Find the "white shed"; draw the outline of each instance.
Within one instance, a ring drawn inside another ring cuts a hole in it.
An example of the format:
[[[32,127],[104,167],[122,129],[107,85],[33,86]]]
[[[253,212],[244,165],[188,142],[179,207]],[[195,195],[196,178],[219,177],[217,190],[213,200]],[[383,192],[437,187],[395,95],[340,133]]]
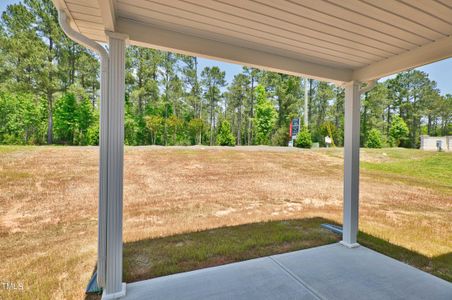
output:
[[[434,151],[445,151],[447,152],[452,151],[452,136],[436,136],[422,135],[421,138],[421,143],[420,148],[421,150]]]

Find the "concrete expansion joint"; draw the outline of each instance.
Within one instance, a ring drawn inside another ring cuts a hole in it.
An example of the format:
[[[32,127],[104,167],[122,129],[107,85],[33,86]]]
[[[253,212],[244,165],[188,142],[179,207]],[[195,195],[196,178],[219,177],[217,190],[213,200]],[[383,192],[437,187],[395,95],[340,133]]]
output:
[[[278,265],[281,270],[282,270],[291,277],[304,288],[308,290],[316,299],[320,300],[324,300],[327,299],[321,296],[300,278],[295,274],[288,269],[282,264],[276,260],[276,259],[271,256],[268,257],[268,258],[273,261],[276,265]]]

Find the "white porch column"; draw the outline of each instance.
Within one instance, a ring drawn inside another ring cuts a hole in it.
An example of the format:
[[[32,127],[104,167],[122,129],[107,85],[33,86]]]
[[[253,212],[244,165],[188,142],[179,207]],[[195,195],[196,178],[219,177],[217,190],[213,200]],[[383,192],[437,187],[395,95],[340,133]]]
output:
[[[344,188],[343,195],[344,199],[343,206],[343,237],[341,243],[350,248],[359,246],[357,241],[359,210],[359,163],[360,141],[360,82],[354,81],[346,84],[345,89],[345,104],[344,137]]]
[[[108,155],[108,106],[109,102],[108,97],[108,74],[109,56],[106,52],[101,58],[101,81],[100,88],[101,92],[100,101],[100,117],[99,140],[99,162],[99,190],[98,213],[98,250],[97,273],[97,282],[100,287],[105,288],[105,275],[106,271],[105,267],[106,263],[106,218],[108,182],[108,167],[107,163]]]
[[[109,42],[108,98],[102,120],[103,132],[106,138],[102,141],[106,149],[101,149],[101,155],[106,155],[105,165],[107,169],[106,176],[106,190],[102,191],[106,194],[106,214],[105,218],[106,224],[105,228],[106,232],[105,286],[102,299],[115,299],[125,295],[125,283],[122,282],[122,275],[123,267],[122,260],[123,250],[122,229],[123,207],[123,172],[124,150],[124,108],[125,86],[125,58],[126,36],[117,33],[107,32]]]

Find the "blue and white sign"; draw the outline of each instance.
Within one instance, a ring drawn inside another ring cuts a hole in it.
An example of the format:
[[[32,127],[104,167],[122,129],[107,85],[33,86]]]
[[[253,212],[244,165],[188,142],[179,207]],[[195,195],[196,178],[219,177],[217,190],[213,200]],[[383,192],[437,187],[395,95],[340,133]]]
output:
[[[291,129],[291,135],[292,139],[295,139],[300,130],[300,119],[298,118],[294,118],[293,120],[292,118]]]

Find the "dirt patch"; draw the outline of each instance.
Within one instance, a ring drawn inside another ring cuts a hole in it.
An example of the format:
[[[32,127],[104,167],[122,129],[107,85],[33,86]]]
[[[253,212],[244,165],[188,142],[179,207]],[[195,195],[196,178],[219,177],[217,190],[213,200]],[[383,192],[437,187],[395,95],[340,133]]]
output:
[[[342,217],[342,149],[336,149],[311,151],[292,148],[258,147],[126,147],[125,156],[124,218],[124,241],[130,242],[202,230],[266,221],[322,217],[340,222]],[[98,161],[98,149],[94,147],[27,147],[23,152],[20,148],[0,153],[0,225],[0,251],[2,255],[0,277],[13,281],[23,281],[26,291],[15,298],[22,299],[46,298],[45,291],[56,291],[57,298],[80,299],[96,262],[97,233]],[[450,196],[440,191],[392,180],[390,173],[384,181],[365,171],[361,171],[360,230],[431,257],[443,255],[452,252],[452,208]],[[365,152],[362,159],[373,161],[381,161],[409,155],[388,152],[386,157],[381,150]],[[150,266],[153,262],[144,257],[138,257],[139,264]]]

